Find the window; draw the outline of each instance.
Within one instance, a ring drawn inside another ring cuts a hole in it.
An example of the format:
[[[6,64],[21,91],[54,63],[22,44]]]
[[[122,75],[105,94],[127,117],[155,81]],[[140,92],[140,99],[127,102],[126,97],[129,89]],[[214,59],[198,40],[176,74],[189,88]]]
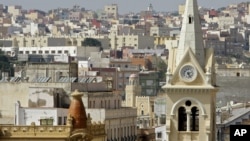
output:
[[[237,71],[236,76],[239,77],[240,75],[239,71],[238,73]]]
[[[42,50],[39,50],[39,54],[42,54],[43,53]]]
[[[46,50],[45,53],[48,54],[49,54],[49,51]]]
[[[66,125],[67,118],[68,117],[64,116],[64,125]]]
[[[162,138],[162,133],[160,132],[157,133],[157,138]]]
[[[192,19],[194,19],[190,16],[188,17],[189,21],[189,25],[190,24],[192,23]]]
[[[61,54],[63,52],[60,50],[58,50],[58,54]]]
[[[62,125],[62,117],[58,117],[58,125]]]
[[[19,54],[23,54],[23,51],[19,51]]]
[[[32,54],[36,54],[36,51],[32,51]]]
[[[29,54],[29,51],[25,51],[25,54]]]
[[[187,127],[186,129],[187,123],[187,118],[186,109],[184,107],[180,107],[178,110],[178,124],[179,122],[178,129],[180,131],[186,131]]]
[[[65,50],[64,53],[67,54],[68,54],[68,50]]]
[[[47,118],[49,119],[40,119],[40,125],[53,125],[53,119],[51,118]]]
[[[54,54],[55,52],[55,50],[53,50],[50,52]]]
[[[197,107],[192,107],[191,111],[191,115],[190,119],[191,121],[190,120],[191,131],[199,131],[199,111]]]

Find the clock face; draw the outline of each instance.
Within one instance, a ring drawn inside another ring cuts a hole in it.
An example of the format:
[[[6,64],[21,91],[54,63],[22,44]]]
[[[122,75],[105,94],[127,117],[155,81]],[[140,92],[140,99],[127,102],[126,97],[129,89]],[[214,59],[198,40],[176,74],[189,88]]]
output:
[[[196,70],[192,65],[188,64],[186,65],[184,65],[180,70],[180,75],[183,80],[187,82],[190,82],[195,80],[197,76],[197,71]]]

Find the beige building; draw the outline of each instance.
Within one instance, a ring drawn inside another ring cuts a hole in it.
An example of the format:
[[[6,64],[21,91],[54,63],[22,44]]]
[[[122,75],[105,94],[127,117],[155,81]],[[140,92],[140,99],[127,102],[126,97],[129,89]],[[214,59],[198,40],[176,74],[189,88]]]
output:
[[[212,49],[205,49],[203,43],[201,27],[199,19],[198,5],[196,0],[186,0],[186,4],[179,41],[178,48],[170,48],[168,67],[166,75],[166,84],[161,88],[164,90],[167,104],[166,115],[166,141],[215,141],[215,111],[216,93],[217,91],[215,79],[214,57]]]
[[[109,36],[110,40],[110,45],[112,50],[113,49],[121,50],[121,47],[130,46],[134,47],[136,49],[143,49],[148,47],[153,48],[154,46],[154,37],[150,36],[134,35],[116,35],[112,34]]]
[[[185,4],[182,4],[178,6],[178,11],[179,15],[183,15],[185,10]]]
[[[118,5],[117,4],[114,4],[110,5],[106,5],[104,8],[104,12],[106,13],[108,18],[111,18],[118,19]]]
[[[154,107],[154,97],[145,96],[141,96],[141,87],[139,84],[139,79],[138,75],[134,74],[131,74],[129,78],[129,83],[130,84],[126,85],[125,93],[125,100],[122,105],[126,107],[136,107],[137,109],[137,127],[140,128],[151,128],[154,124],[155,123],[154,118],[154,111],[153,113]]]
[[[33,21],[39,20],[39,19],[43,17],[43,15],[42,15],[37,11],[31,11],[33,10],[29,11],[26,15],[25,13],[25,17]]]
[[[136,108],[126,107],[121,107],[122,101],[120,93],[114,92],[87,92],[83,97],[83,101],[87,108],[88,107],[85,112],[90,114],[92,118],[92,121],[98,122],[99,121],[105,123],[105,130],[107,134],[106,139],[106,141],[115,140],[119,141],[126,140],[135,140],[137,132],[136,122],[137,118],[137,112]]]
[[[46,36],[14,36],[10,38],[12,41],[12,46],[19,47],[40,47],[59,46],[74,46],[81,47],[82,45],[82,40],[83,42],[86,37],[84,36],[58,36],[54,37]],[[91,36],[91,38],[94,38],[98,40],[102,43],[102,45],[104,48],[108,46],[109,42],[109,38],[102,36]]]
[[[52,141],[76,141],[80,140],[93,141],[105,141],[105,135],[106,137],[105,129],[105,125],[101,123],[92,123],[91,121],[91,117],[85,113],[85,108],[81,99],[81,97],[83,94],[76,90],[76,91],[71,94],[72,98],[67,118],[67,122],[66,125],[36,125],[35,123],[31,123],[31,125],[24,125],[20,126],[12,125],[0,125],[0,140],[5,141],[28,140],[32,140],[41,141],[45,140]]]
[[[13,6],[8,6],[8,13],[13,14],[11,15],[15,17],[21,15],[21,13],[22,7],[18,5],[11,5]]]

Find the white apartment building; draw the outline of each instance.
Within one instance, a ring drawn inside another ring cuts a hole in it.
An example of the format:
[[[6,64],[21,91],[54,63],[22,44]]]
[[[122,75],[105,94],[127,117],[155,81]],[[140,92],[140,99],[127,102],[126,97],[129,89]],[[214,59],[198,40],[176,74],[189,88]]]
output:
[[[25,107],[27,108],[21,107],[21,106],[20,102],[16,102],[15,105],[15,125],[31,125],[31,123],[35,123],[35,125],[66,125],[68,110],[69,109],[63,108],[56,108],[50,107],[52,108],[39,107],[33,108]]]
[[[229,28],[229,26],[233,25],[237,22],[236,21],[234,17],[231,17],[227,16],[229,17],[221,16],[219,17],[218,18],[218,28],[221,29]]]
[[[99,47],[86,47],[68,46],[56,46],[54,47],[1,47],[0,49],[6,53],[6,54],[14,57],[14,56],[18,54],[20,55],[29,54],[46,55],[65,55],[73,57],[88,57],[90,56],[90,52],[97,52],[99,51]]]

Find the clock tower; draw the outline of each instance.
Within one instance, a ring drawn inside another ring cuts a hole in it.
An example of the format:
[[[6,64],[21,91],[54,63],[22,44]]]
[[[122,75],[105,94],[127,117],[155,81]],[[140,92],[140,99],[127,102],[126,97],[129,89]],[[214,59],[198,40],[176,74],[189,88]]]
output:
[[[212,48],[205,49],[203,43],[203,34],[201,29],[199,12],[198,9],[197,0],[186,0],[185,10],[184,14],[178,47],[169,49],[169,57],[168,68],[166,74],[166,83],[163,87],[167,101],[166,120],[166,141],[215,141],[215,124],[216,126],[215,115],[216,93],[217,92],[216,83],[216,78],[214,64],[214,52]]]

